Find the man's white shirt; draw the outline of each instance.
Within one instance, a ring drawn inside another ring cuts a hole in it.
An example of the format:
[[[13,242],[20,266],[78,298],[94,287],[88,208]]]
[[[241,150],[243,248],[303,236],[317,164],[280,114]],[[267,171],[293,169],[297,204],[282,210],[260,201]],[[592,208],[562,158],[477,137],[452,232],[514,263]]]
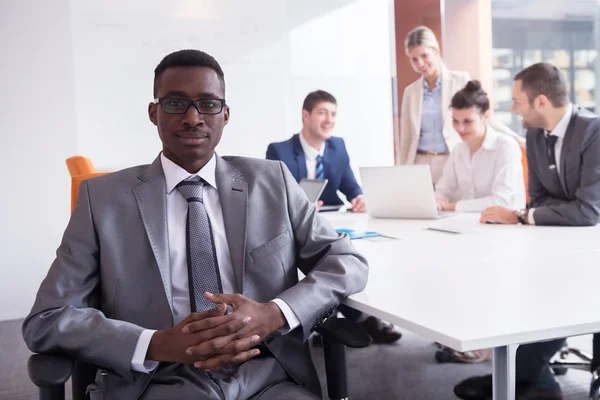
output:
[[[196,175],[202,178],[206,183],[203,189],[203,203],[210,222],[222,286],[223,293],[235,293],[237,287],[226,235],[222,210],[217,188],[216,175],[216,154],[212,157],[206,165],[195,174],[191,174],[161,154],[161,163],[165,177],[166,189],[167,223],[169,246],[169,255],[171,271],[172,311],[175,325],[187,317],[191,311],[188,275],[186,243],[186,231],[188,207],[188,203],[176,187],[180,182]],[[148,329],[143,331],[139,338],[132,358],[131,369],[135,371],[149,373],[159,365],[157,361],[146,360],[146,355],[152,336],[157,331]],[[300,322],[291,308],[281,299],[272,300],[278,305],[287,321],[287,326],[279,330],[284,335],[299,326]]]

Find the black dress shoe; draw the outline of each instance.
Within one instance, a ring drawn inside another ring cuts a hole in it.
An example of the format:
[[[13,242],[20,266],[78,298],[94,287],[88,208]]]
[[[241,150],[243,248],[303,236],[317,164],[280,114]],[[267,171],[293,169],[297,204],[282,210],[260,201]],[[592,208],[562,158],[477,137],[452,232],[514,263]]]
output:
[[[461,382],[454,387],[454,392],[457,397],[464,400],[492,400],[493,388],[492,374],[483,376],[469,378]],[[562,400],[563,398],[561,390],[558,384],[553,388],[549,389],[536,387],[523,382],[518,382],[516,386],[516,400]]]
[[[373,343],[378,344],[389,344],[398,341],[402,336],[401,332],[396,331],[393,325],[385,322],[378,318],[371,316],[365,320],[359,323],[367,332],[371,336]]]
[[[459,398],[465,400],[492,400],[493,388],[492,377],[490,374],[485,376],[471,377],[461,382],[454,387],[454,394]]]

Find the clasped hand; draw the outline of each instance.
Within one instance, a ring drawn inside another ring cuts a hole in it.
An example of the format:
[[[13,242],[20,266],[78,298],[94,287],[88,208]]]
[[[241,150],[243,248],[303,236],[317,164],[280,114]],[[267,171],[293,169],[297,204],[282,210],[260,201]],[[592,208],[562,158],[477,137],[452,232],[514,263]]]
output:
[[[217,371],[229,365],[243,363],[260,354],[259,350],[254,347],[268,335],[286,324],[286,321],[278,306],[274,302],[264,303],[258,303],[239,294],[215,294],[205,293],[206,298],[219,306],[210,310],[191,314],[179,323],[171,328],[158,331],[153,335],[148,349],[147,358],[151,360],[192,364],[197,368],[201,368],[210,371]],[[225,316],[226,305],[231,305],[233,312]]]

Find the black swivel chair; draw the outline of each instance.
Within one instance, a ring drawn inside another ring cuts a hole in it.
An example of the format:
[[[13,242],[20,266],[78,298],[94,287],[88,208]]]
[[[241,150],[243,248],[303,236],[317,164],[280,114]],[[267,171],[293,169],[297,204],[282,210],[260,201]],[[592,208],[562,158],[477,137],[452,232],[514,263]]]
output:
[[[592,355],[577,348],[566,346],[559,351],[558,356],[551,361],[550,365],[556,375],[563,375],[567,373],[568,369],[575,369],[592,372],[593,378],[592,383],[590,387],[589,400],[600,400],[600,334],[593,334],[593,353]],[[575,356],[577,360],[568,359],[570,356]]]
[[[39,388],[40,400],[65,400],[65,382],[72,376],[72,390],[73,400],[87,400],[86,387],[94,381],[97,370],[95,366],[77,361],[64,355],[56,354],[35,354],[29,357],[28,366],[28,371],[31,381]],[[323,338],[328,394],[331,400],[341,400],[349,398],[345,351],[345,347],[360,348],[368,346],[371,342],[371,338],[361,326],[350,320],[332,317],[315,329]]]

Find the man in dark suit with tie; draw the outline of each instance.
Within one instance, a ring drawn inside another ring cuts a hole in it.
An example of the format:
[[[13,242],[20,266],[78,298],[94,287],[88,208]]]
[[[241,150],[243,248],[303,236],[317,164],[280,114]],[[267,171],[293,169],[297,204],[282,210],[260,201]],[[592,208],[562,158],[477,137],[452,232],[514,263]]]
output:
[[[513,90],[513,110],[522,117],[523,126],[527,129],[527,155],[529,175],[528,189],[530,197],[530,203],[527,210],[509,210],[502,207],[490,207],[481,214],[481,222],[493,222],[505,224],[553,225],[568,226],[591,226],[597,224],[600,218],[600,118],[584,109],[569,102],[565,80],[558,68],[548,63],[537,63],[515,75]],[[564,345],[564,338],[545,342],[523,345],[518,348],[516,360],[517,399],[543,399],[547,400],[562,399],[561,390],[548,364],[549,360]],[[461,399],[491,399],[493,379],[489,376],[470,378],[455,387],[455,392]]]
[[[365,212],[366,208],[361,189],[356,180],[350,166],[349,157],[342,138],[330,136],[336,123],[337,103],[335,97],[322,89],[308,94],[303,103],[302,118],[303,126],[302,131],[286,141],[269,144],[265,158],[272,160],[279,160],[284,162],[294,177],[298,181],[304,178],[315,179],[328,179],[328,183],[321,196],[320,200],[324,206],[343,205],[343,201],[338,197],[337,190],[341,191],[351,203],[353,212]]]
[[[352,212],[365,212],[366,208],[361,189],[356,180],[350,166],[349,157],[342,138],[331,136],[335,123],[337,111],[337,102],[334,96],[324,90],[318,90],[308,94],[303,102],[302,117],[303,126],[302,131],[286,141],[269,144],[266,155],[266,159],[283,161],[298,183],[302,178],[317,179],[328,179],[328,183],[320,198],[318,206],[330,206],[343,205],[343,201],[339,197],[336,191],[340,190],[352,204]],[[344,305],[340,305],[339,310],[348,318],[359,322],[371,336],[374,342],[381,344],[392,343],[400,339],[401,334],[393,329],[393,325],[386,323],[375,317],[370,317]]]

